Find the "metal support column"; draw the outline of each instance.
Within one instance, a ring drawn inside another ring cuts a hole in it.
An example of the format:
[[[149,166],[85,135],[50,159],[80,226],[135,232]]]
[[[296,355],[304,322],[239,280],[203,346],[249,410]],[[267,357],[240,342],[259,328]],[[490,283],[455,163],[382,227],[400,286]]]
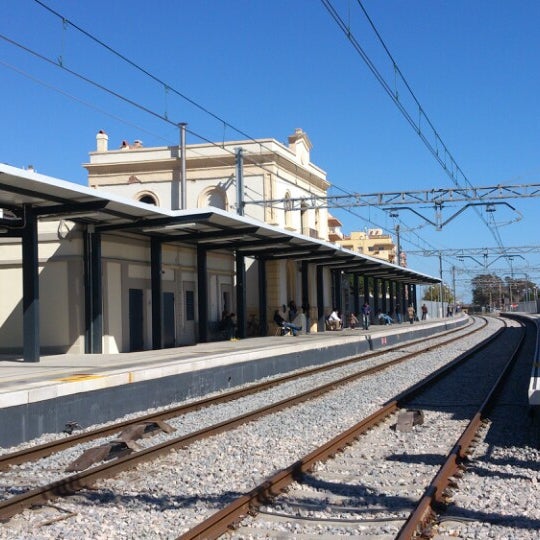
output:
[[[413,305],[412,294],[412,284],[408,283],[407,286],[407,307]]]
[[[317,265],[316,270],[316,282],[317,300],[316,298],[317,306],[317,331],[322,333],[325,329],[325,324],[324,301],[324,288],[323,275],[324,267],[320,265]]]
[[[358,317],[360,316],[360,309],[359,286],[359,276],[356,272],[354,275],[353,273],[353,288],[354,302],[353,307],[355,315]]]
[[[411,289],[412,303],[416,314],[418,314],[417,301],[417,297],[416,292],[417,294],[416,288],[416,284],[412,284]]]
[[[259,314],[259,336],[265,336],[268,334],[267,303],[267,294],[266,271],[266,259],[261,257],[257,259],[258,271],[258,292]]]
[[[306,328],[304,329],[306,333],[310,333],[310,316],[309,293],[309,266],[307,261],[302,261],[301,266],[301,275],[302,297],[302,307],[306,320]]]
[[[342,302],[341,271],[337,270],[331,270],[332,278],[332,309],[337,309],[335,310],[341,311],[342,307]]]
[[[383,279],[381,281],[381,309],[383,313],[387,314],[387,281]]]
[[[396,283],[393,281],[389,281],[389,313],[392,318],[394,317],[395,309],[395,287]]]
[[[94,231],[92,226],[89,226],[84,236],[84,283],[85,305],[85,353],[102,354],[103,325],[102,278],[101,234]]]
[[[373,309],[375,316],[377,316],[379,311],[380,311],[379,294],[379,279],[377,278],[373,278],[374,290],[374,304]]]
[[[207,266],[207,250],[197,245],[197,288],[198,310],[198,318],[199,342],[209,342],[208,319],[208,299]]]
[[[370,304],[369,289],[369,277],[366,275],[363,276],[364,294],[364,303]]]
[[[242,339],[246,337],[246,326],[247,321],[246,314],[246,282],[245,261],[245,257],[237,251],[235,255],[236,267],[236,285],[237,333],[238,337]]]
[[[37,219],[30,206],[25,206],[25,223],[22,232],[22,252],[23,274],[23,358],[24,362],[39,362],[40,356],[40,330],[39,307],[39,282],[38,259],[38,242]]]
[[[151,287],[152,309],[152,349],[155,350],[163,348],[162,339],[163,302],[161,273],[162,271],[162,244],[160,240],[156,238],[151,238]]]

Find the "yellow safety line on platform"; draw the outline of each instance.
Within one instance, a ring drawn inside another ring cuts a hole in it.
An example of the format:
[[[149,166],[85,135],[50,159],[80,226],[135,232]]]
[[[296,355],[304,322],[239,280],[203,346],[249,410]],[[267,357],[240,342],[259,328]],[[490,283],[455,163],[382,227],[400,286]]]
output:
[[[72,382],[84,380],[95,379],[104,377],[102,375],[88,374],[75,374],[70,376],[58,379],[57,380],[61,382]]]

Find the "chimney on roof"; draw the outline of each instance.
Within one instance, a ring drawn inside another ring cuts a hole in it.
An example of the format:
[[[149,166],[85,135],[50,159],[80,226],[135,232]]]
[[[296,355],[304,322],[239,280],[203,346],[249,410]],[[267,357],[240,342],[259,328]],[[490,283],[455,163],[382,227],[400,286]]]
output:
[[[102,130],[100,130],[96,136],[96,142],[97,152],[107,152],[108,150],[108,135]]]

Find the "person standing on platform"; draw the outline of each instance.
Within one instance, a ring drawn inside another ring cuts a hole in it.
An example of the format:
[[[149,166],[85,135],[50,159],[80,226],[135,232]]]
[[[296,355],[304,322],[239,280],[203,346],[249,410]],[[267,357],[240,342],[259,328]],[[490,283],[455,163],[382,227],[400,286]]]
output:
[[[396,304],[395,309],[395,318],[400,325],[402,322],[402,318],[401,309],[399,304]]]
[[[225,316],[225,318],[223,322],[225,333],[227,337],[230,341],[237,341],[235,334],[236,324],[234,319],[235,315],[234,313],[230,313]]]
[[[412,323],[413,325],[415,315],[415,311],[413,305],[410,305],[407,309],[408,318],[411,325]]]
[[[362,318],[363,330],[368,330],[370,322],[370,317],[371,309],[370,305],[366,302],[361,308]]]
[[[422,314],[421,319],[421,320],[425,320],[427,319],[428,309],[424,302],[424,304],[421,307]]]
[[[356,316],[352,311],[349,317],[349,325],[351,329],[355,329],[358,326],[359,322],[358,318]]]

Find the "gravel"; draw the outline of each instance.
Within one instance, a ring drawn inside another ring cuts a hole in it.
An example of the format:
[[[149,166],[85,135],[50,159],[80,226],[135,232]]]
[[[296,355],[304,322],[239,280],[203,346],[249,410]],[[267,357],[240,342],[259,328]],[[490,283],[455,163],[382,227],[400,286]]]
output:
[[[253,487],[278,469],[285,467],[369,414],[394,395],[448,362],[502,326],[498,319],[490,319],[489,327],[442,350],[431,351],[406,364],[406,369],[395,368],[348,385],[318,399],[275,414],[169,454],[153,463],[143,464],[112,479],[100,482],[94,490],[85,490],[37,510],[25,511],[0,527],[0,539],[115,538],[175,538],[240,493]],[[59,467],[78,457],[80,448],[13,469],[20,475],[2,474],[3,497],[38,483],[46,483],[59,474]],[[269,398],[258,395],[186,415],[174,422],[177,436],[261,406]],[[276,401],[310,382],[293,383],[268,392]],[[156,444],[163,436],[147,440],[149,444]],[[330,375],[324,374],[317,380],[320,385]],[[381,476],[393,474],[388,470],[375,472]],[[534,464],[538,456],[533,452]],[[366,365],[377,360],[368,360]]]

